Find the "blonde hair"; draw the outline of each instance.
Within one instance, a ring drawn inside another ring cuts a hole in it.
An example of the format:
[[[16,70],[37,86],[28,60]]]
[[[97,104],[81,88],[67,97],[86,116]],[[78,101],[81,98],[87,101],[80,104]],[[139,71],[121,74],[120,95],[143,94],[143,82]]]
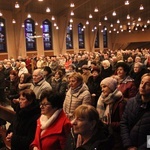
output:
[[[68,78],[68,79],[73,78],[75,78],[76,79],[78,83],[83,83],[83,78],[81,74],[76,72],[74,72],[70,74]]]

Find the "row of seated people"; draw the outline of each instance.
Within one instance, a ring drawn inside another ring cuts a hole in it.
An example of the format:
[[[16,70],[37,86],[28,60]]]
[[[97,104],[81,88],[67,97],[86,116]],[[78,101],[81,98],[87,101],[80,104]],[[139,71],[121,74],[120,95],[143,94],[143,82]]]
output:
[[[16,115],[13,122],[8,129],[6,137],[6,140],[11,142],[11,150],[25,150],[29,149],[36,150],[57,150],[55,149],[64,150],[74,150],[72,149],[81,150],[95,150],[93,149],[102,150],[112,150],[110,149],[119,150],[127,149],[129,150],[146,149],[146,138],[150,131],[150,119],[148,119],[150,112],[150,74],[148,73],[143,75],[139,86],[139,90],[135,97],[125,100],[123,94],[118,87],[118,80],[113,76],[105,78],[99,83],[102,91],[98,100],[96,107],[92,106],[91,96],[87,86],[83,81],[81,74],[76,72],[69,75],[68,79],[70,88],[67,92],[65,99],[60,93],[48,89],[41,92],[40,99],[37,100],[35,91],[31,89],[22,90],[19,94],[19,99],[16,105]],[[36,76],[34,71],[33,78]],[[112,132],[109,131],[110,127]]]

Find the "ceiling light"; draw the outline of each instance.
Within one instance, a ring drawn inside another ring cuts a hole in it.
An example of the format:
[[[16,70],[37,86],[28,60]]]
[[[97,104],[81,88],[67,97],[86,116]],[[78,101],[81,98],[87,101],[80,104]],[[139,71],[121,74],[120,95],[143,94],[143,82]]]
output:
[[[118,25],[120,22],[119,18],[117,21]]]
[[[56,17],[52,16],[51,20],[55,20],[55,18]]]
[[[141,3],[139,10],[144,10],[144,8],[142,4]]]
[[[89,14],[89,18],[93,18],[92,14]]]
[[[139,16],[138,21],[141,21],[141,18]]]
[[[31,18],[31,14],[29,14],[28,13],[27,18]]]
[[[74,3],[70,3],[70,7],[73,7],[71,8],[75,7],[75,4]]]
[[[120,28],[123,28],[122,24],[121,26],[120,24]]]
[[[105,27],[104,29],[106,32],[107,28],[107,27]]]
[[[3,16],[2,12],[0,12],[0,16]]]
[[[110,27],[113,27],[113,24],[111,24]]]
[[[113,10],[112,16],[116,16],[116,12],[114,11]]]
[[[108,32],[111,33],[111,30]]]
[[[23,29],[25,27],[23,22],[22,25]]]
[[[97,7],[95,7],[94,12],[98,12],[99,11]]]
[[[20,6],[18,2],[15,3],[15,8],[19,8]]]
[[[114,28],[113,31],[116,31],[116,28]]]
[[[100,31],[103,33],[103,30]]]
[[[92,29],[92,32],[94,32],[94,29]]]
[[[129,0],[126,0],[125,3],[125,5],[129,5]]]
[[[46,10],[47,14],[48,13],[51,11],[49,7],[47,7]]]
[[[15,19],[13,19],[12,22],[14,25],[16,23]]]
[[[127,18],[128,19],[130,19],[130,15],[128,13]]]
[[[55,24],[54,22],[54,26],[57,26],[56,22]]]
[[[117,34],[119,34],[119,31],[117,31]]]
[[[147,28],[147,25],[144,25],[144,28]]]
[[[83,28],[85,29],[86,27],[84,24]]]
[[[86,22],[86,25],[90,24],[89,23],[88,19]]]
[[[70,19],[71,24],[73,21],[73,19]]]
[[[95,25],[94,30],[97,30],[97,27]]]
[[[123,29],[121,29],[121,32],[123,32]]]
[[[36,22],[35,24],[37,27],[38,23],[38,22]]]
[[[144,31],[144,28],[142,28],[142,31]]]
[[[42,2],[44,0],[39,0],[37,1]]]
[[[43,25],[41,25],[40,28],[43,28]]]
[[[126,24],[131,25],[131,23],[129,22]]]
[[[60,29],[58,28],[60,27],[56,26],[56,30]]]
[[[0,26],[3,27],[4,25],[3,21],[2,23],[1,21]]]
[[[74,16],[74,12],[72,10],[70,14],[72,16]]]
[[[103,25],[101,24],[103,23],[99,22],[99,26]]]
[[[137,26],[135,29],[136,30],[138,30]]]
[[[132,30],[129,30],[129,34],[131,31]]]
[[[148,25],[150,22],[150,20],[147,20]]]
[[[104,20],[108,20],[107,15],[106,17],[105,15]]]

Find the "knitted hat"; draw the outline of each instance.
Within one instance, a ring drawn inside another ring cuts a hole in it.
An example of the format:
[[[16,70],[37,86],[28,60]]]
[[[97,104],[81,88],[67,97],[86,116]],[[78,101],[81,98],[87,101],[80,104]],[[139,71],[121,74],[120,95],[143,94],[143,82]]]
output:
[[[106,77],[108,78],[103,79],[100,84],[101,85],[106,85],[111,91],[115,91],[117,87],[117,80],[111,77]]]

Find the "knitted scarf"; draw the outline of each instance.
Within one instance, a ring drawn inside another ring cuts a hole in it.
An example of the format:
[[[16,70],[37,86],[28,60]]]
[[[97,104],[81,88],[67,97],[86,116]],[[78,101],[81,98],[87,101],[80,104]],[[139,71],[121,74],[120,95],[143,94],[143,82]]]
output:
[[[111,93],[106,97],[104,97],[103,93],[101,94],[98,100],[97,105],[97,110],[99,114],[100,119],[101,119],[108,115],[108,113],[111,117],[112,111],[112,107],[115,102],[116,101],[122,97],[122,93],[116,89],[113,93]]]
[[[41,114],[40,121],[41,125],[41,129],[44,130],[46,129],[56,120],[62,109],[57,109],[59,110],[55,111],[53,115],[49,118],[46,117],[48,116],[42,115]]]

